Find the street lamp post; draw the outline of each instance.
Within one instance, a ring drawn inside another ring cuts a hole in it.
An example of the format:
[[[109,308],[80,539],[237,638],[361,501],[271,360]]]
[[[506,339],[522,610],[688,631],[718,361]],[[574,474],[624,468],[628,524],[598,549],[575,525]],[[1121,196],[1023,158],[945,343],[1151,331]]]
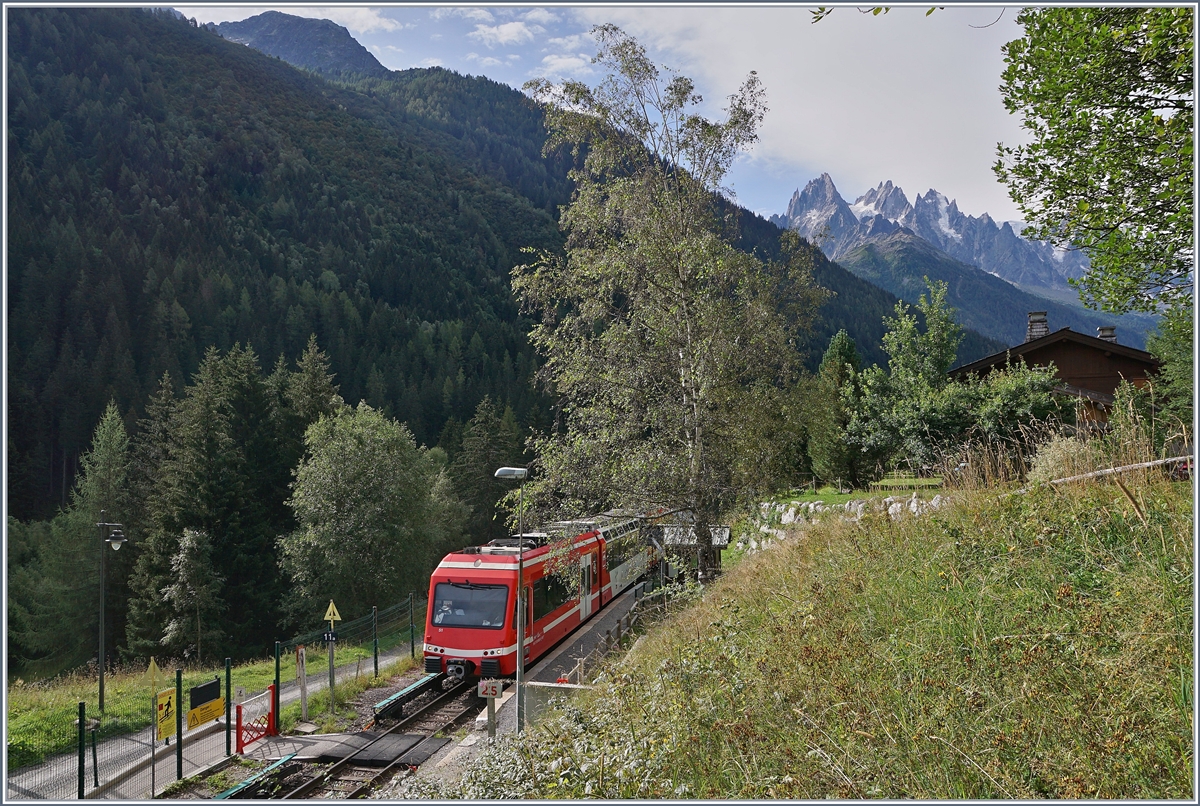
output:
[[[516,685],[516,730],[519,734],[523,730],[524,716],[524,701],[522,689],[524,680],[524,653],[525,611],[523,569],[523,547],[524,543],[523,522],[523,483],[527,475],[527,468],[502,467],[496,470],[494,478],[519,480],[518,527],[517,622],[517,646]]]
[[[105,638],[105,627],[106,555],[101,548],[100,620],[99,625],[99,652],[98,657],[99,679],[99,709],[102,714],[104,710]],[[106,511],[100,510],[101,522],[95,524],[101,529],[101,539],[112,547],[114,551],[119,550],[121,546],[126,540],[122,530],[124,525],[117,523],[110,523],[105,521]]]

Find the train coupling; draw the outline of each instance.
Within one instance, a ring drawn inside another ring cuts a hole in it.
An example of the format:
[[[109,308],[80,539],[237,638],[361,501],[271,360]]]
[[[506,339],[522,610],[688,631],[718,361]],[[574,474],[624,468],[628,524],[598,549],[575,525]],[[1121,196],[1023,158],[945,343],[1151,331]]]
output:
[[[459,684],[471,673],[473,667],[468,661],[458,660],[451,660],[447,662],[446,669],[448,687]]]

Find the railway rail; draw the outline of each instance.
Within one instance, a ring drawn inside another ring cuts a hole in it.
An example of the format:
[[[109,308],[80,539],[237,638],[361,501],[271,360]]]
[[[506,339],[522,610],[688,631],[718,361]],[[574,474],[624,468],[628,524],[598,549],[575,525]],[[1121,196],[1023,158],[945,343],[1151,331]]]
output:
[[[363,747],[356,749],[292,790],[282,795],[280,799],[347,799],[363,797],[376,786],[386,781],[402,768],[409,768],[402,761],[430,743],[445,743],[436,736],[452,729],[467,715],[479,711],[480,703],[474,695],[474,682],[462,682],[421,702],[408,716],[401,719]],[[355,763],[355,759],[387,738],[399,734],[417,734],[424,737],[400,751],[398,755],[383,767]]]

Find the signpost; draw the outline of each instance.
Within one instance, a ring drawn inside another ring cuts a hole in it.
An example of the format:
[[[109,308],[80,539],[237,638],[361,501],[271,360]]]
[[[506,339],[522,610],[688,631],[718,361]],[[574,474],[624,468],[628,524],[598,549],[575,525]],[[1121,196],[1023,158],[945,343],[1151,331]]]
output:
[[[491,679],[481,679],[478,684],[478,696],[487,698],[487,722],[489,739],[495,739],[496,722],[495,699],[501,695],[502,685],[499,680]]]
[[[176,700],[176,692],[173,688],[159,691],[157,697],[157,739],[164,740],[169,744],[169,737],[175,734],[175,715],[177,706]]]
[[[329,676],[330,712],[332,716],[336,713],[335,704],[335,646],[337,638],[334,622],[342,620],[332,599],[331,599],[323,620],[328,620],[330,624],[330,630],[324,635],[324,639],[327,643],[329,660]]]
[[[308,719],[307,701],[308,697],[306,663],[306,650],[303,644],[297,646],[296,651],[297,652],[296,663],[297,677],[299,681],[301,700],[301,720],[307,723]]]
[[[152,696],[152,723],[155,727],[153,732],[157,735],[158,727],[158,708],[156,692],[160,681],[163,675],[152,655],[147,672]],[[157,737],[153,735],[150,742],[151,748],[151,783],[150,794],[152,800],[155,796],[156,784],[155,776]]]

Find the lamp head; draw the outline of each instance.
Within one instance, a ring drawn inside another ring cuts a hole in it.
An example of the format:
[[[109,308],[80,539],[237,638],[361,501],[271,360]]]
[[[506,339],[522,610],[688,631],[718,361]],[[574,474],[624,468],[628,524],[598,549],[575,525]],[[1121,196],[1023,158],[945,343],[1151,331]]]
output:
[[[121,529],[114,529],[106,540],[112,547],[114,551],[119,550],[121,546],[127,541]]]
[[[527,477],[527,468],[505,467],[501,467],[495,471],[494,477],[498,479],[508,479],[522,481]]]

